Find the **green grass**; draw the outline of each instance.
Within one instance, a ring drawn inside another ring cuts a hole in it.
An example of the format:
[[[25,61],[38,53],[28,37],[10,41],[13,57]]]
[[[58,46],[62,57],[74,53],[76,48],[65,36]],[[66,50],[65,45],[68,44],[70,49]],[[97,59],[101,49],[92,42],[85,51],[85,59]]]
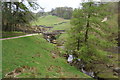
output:
[[[39,25],[52,26],[54,27],[54,23],[55,24],[62,22],[66,22],[70,20],[66,20],[62,18],[60,18],[56,16],[48,15],[49,16],[45,16],[38,18],[38,20],[34,22],[31,22],[32,25]]]
[[[22,74],[16,77],[25,78],[72,78],[76,77],[81,78],[90,78],[90,77],[82,73],[74,67],[67,64],[66,60],[61,57],[60,57],[56,55],[56,58],[51,57],[53,56],[51,52],[56,49],[54,45],[49,43],[45,40],[43,39],[41,35],[36,35],[38,36],[24,37],[15,39],[7,40],[2,41],[2,51],[3,65],[2,63],[3,69],[3,78],[6,73],[10,72],[19,67],[26,66],[33,67],[37,70],[31,71],[27,71],[22,73]],[[50,71],[49,68],[52,67],[52,68]]]
[[[54,26],[51,30],[53,31],[54,30],[69,30],[71,27],[69,20],[68,22],[63,24]]]
[[[15,32],[4,32],[4,31],[1,33],[0,34],[2,34],[2,36],[0,38],[4,38],[13,37],[25,35],[26,33],[14,31]]]
[[[39,25],[52,26],[53,28],[49,31],[60,30],[69,30],[71,26],[70,24],[70,20],[67,20],[56,16],[48,15],[49,16],[45,16],[38,18],[38,20],[30,23],[33,25]],[[60,22],[65,22],[67,23],[59,24],[57,23],[62,23]],[[54,24],[58,24],[59,25],[54,25]]]

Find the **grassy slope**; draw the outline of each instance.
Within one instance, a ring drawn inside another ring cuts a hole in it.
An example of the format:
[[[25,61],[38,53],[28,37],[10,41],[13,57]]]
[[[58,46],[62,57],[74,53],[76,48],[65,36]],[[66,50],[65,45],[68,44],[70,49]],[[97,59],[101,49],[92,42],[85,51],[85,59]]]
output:
[[[39,19],[35,22],[30,23],[33,25],[40,25],[53,26],[54,28],[54,24],[55,24],[65,21],[66,22],[70,20],[67,20],[60,18],[56,16],[55,16],[50,15],[46,16],[38,18]]]
[[[50,30],[69,30],[71,26],[69,20],[68,22],[63,24],[54,26],[54,28]]]
[[[115,33],[109,38],[111,39],[111,37],[113,38],[118,35],[118,19],[117,21],[118,17],[117,14],[113,14],[115,15],[111,15],[113,16],[109,19],[108,19],[107,23],[109,28],[110,27],[111,28],[111,32]],[[99,69],[102,69],[100,70],[104,72],[100,74],[97,76],[104,78],[118,78],[118,76],[113,75],[113,73],[112,68],[106,68],[104,64],[103,66],[101,65],[97,65]],[[114,65],[114,68],[118,67],[118,66],[120,63],[118,60],[119,52],[118,54],[116,53],[112,53],[108,55],[112,55],[114,57],[109,59],[111,61],[107,64],[111,65]],[[114,49],[112,48],[109,49],[111,52],[114,52]],[[111,49],[112,50],[110,50],[110,49]]]
[[[70,22],[70,20],[68,20],[55,16],[50,15],[46,16],[38,18],[39,19],[35,22],[30,23],[33,25],[39,25],[52,26],[53,28],[49,31],[58,30],[67,30],[71,27]],[[68,23],[64,23],[59,25],[55,25],[53,24],[57,24],[62,22],[66,22]]]
[[[34,74],[30,71],[24,72],[20,75],[17,77],[23,77],[28,78],[26,77],[39,78],[46,78],[50,77],[59,78],[75,77],[84,78],[89,78],[88,76],[82,73],[72,66],[68,65],[64,59],[58,56],[54,59],[52,56],[51,51],[54,50],[54,45],[49,43],[42,38],[41,37],[40,35],[36,35],[38,36],[26,37],[20,38],[8,40],[4,40],[3,43],[3,48],[2,46],[3,52],[3,77],[6,73],[10,72],[19,67],[24,66],[34,67],[36,70],[35,69]],[[51,67],[52,67],[52,69],[48,69]]]

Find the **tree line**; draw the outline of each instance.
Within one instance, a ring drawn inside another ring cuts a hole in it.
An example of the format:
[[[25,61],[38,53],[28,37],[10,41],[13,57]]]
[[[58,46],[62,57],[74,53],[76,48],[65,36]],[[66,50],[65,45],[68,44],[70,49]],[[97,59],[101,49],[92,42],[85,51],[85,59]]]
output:
[[[55,15],[62,18],[67,19],[71,19],[72,15],[73,9],[72,7],[58,7],[56,8],[51,10],[51,14],[54,15]]]
[[[14,31],[20,27],[30,26],[30,21],[35,19],[34,15],[33,14],[29,8],[33,8],[31,9],[35,10],[39,8],[39,5],[37,3],[33,2],[28,2],[28,0],[27,1],[27,2],[29,6],[28,8],[24,3],[24,0],[21,1],[23,2],[3,2],[1,3],[2,9],[2,30],[5,31]]]
[[[71,19],[72,15],[73,9],[72,7],[55,7],[57,8],[53,9],[52,10],[48,12],[44,12],[44,10],[42,10],[37,13],[36,14],[37,17],[39,17],[47,15],[51,15],[60,17],[66,19]]]

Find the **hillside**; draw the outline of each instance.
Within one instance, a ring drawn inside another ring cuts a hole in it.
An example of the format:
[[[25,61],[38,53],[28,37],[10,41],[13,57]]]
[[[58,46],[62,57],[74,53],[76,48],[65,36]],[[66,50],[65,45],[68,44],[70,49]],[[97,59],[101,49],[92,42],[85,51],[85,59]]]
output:
[[[60,18],[56,16],[49,15],[47,16],[43,16],[37,19],[37,21],[30,23],[33,25],[40,25],[51,26],[55,26],[53,25],[61,22],[68,22],[70,20],[66,20],[62,18]]]
[[[38,20],[34,22],[31,22],[32,25],[42,25],[54,27],[49,31],[58,30],[66,30],[70,28],[71,27],[70,22],[70,20],[67,20],[56,16],[48,15],[46,16],[45,16],[38,18]]]
[[[3,77],[8,73],[13,71],[13,70],[19,73],[21,73],[15,77],[28,78],[72,78],[76,77],[81,78],[90,78],[90,77],[84,74],[79,71],[74,67],[67,64],[66,60],[61,57],[59,57],[57,53],[56,51],[57,51],[53,44],[48,43],[47,41],[43,39],[41,35],[37,35],[37,36],[28,37],[18,38],[17,39],[5,40],[1,43],[3,43],[2,51],[3,50],[2,54],[3,58]],[[54,49],[55,51],[56,53],[52,53]]]

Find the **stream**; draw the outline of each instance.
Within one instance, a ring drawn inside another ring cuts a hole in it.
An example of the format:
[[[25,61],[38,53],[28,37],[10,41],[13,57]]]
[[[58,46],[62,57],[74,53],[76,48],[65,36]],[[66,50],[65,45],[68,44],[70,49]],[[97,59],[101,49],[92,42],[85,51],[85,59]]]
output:
[[[74,55],[69,54],[68,59],[67,57],[67,61],[69,64],[73,64],[74,66],[74,61],[72,60],[76,60],[75,63],[76,61],[75,65],[78,64],[77,66],[79,66],[76,68],[80,69],[80,71],[94,78],[95,78],[94,72],[93,71],[89,72],[85,71],[84,67],[85,69],[85,65],[83,63],[82,65],[81,59],[76,59],[76,57],[74,57]]]
[[[94,72],[90,71],[92,72],[88,72],[84,70],[85,65],[81,64],[79,64],[83,67],[79,70],[82,72],[94,78],[96,78],[96,75],[95,77]],[[69,56],[66,61],[70,64],[74,61],[72,60],[76,58],[72,55],[69,55]],[[45,39],[50,43],[55,44],[53,43],[52,42],[50,38],[49,38]],[[64,49],[66,47],[62,46],[56,46],[59,48]],[[77,59],[78,64],[81,60],[79,59]]]

